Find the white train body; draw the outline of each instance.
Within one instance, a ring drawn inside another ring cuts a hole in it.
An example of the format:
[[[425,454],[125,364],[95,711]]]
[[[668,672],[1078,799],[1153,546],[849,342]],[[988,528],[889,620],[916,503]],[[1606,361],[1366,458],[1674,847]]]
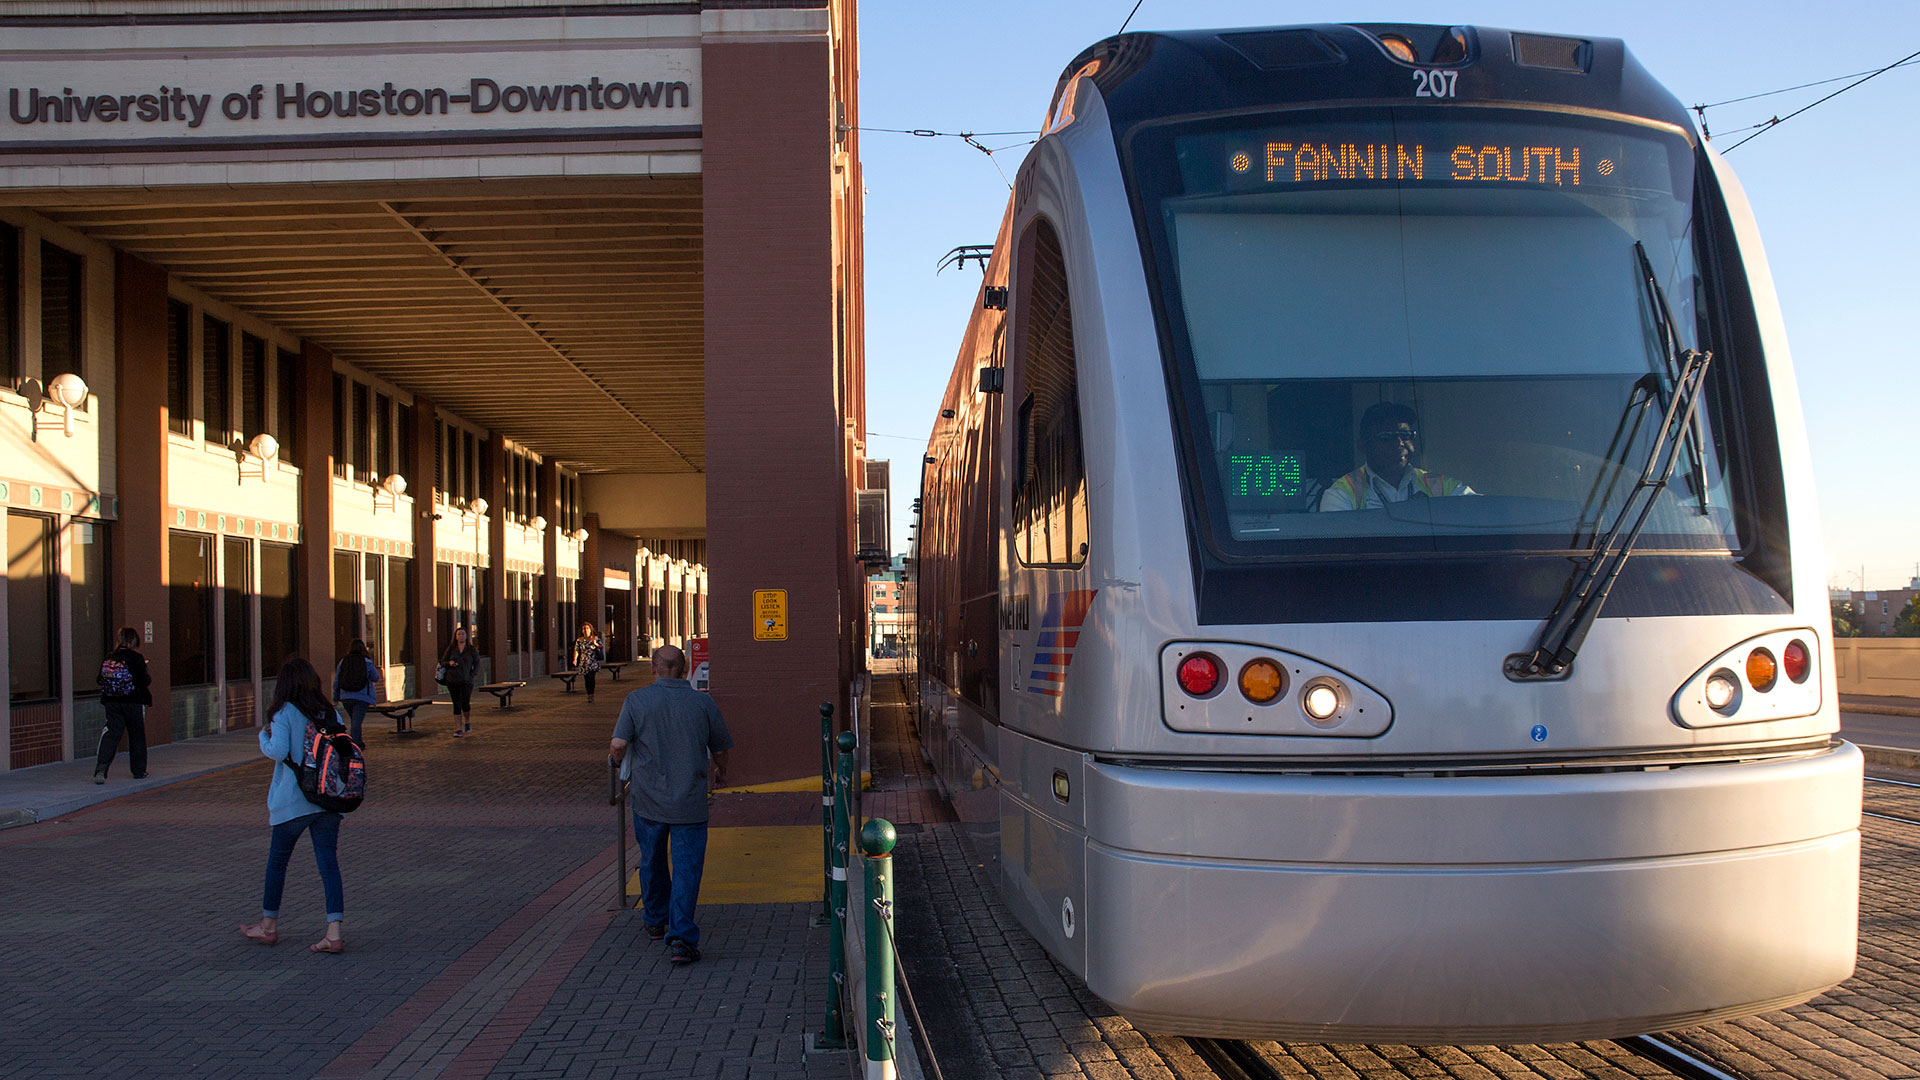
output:
[[[928,454],[920,554],[921,727],[962,817],[996,833],[1006,901],[1052,954],[1140,1027],[1167,1033],[1348,1042],[1533,1042],[1616,1036],[1742,1015],[1806,1000],[1852,973],[1857,919],[1861,754],[1838,740],[1834,667],[1810,468],[1788,347],[1754,221],[1734,178],[1618,43],[1446,28],[1329,26],[1222,34],[1130,35],[1097,45],[1068,69],[1043,135],[1025,163]],[[1635,370],[1661,372],[1644,346],[1658,301],[1633,284],[1631,236],[1654,231],[1665,173],[1632,171],[1661,152],[1697,214],[1668,249],[1647,240],[1686,347],[1715,353],[1697,438],[1564,677],[1514,679],[1502,662],[1528,651],[1621,500],[1604,490],[1558,546],[1542,542],[1585,492],[1638,470],[1648,433],[1599,453]],[[1391,435],[1474,490],[1339,514],[1326,493]],[[1427,171],[1425,186],[1361,175],[1348,146],[1421,157],[1470,148],[1468,173]],[[1539,180],[1577,149],[1595,186],[1599,147],[1615,146],[1621,185],[1578,194]],[[1494,196],[1472,186],[1473,154],[1513,148],[1502,182]],[[1359,431],[1377,401],[1398,402],[1419,418],[1389,431]],[[1354,175],[1319,183],[1291,148],[1307,143]],[[1180,665],[1199,654],[1215,666],[1218,689],[1190,693]],[[1759,647],[1781,666],[1764,690],[1747,658]],[[1705,680],[1731,675],[1735,700],[1709,706]],[[1274,686],[1239,680],[1258,661],[1281,671]],[[1316,720],[1304,699],[1318,685],[1334,715]],[[1518,63],[1545,48],[1559,70]],[[1630,329],[1605,326],[1642,299]],[[1405,280],[1380,284],[1397,251]]]

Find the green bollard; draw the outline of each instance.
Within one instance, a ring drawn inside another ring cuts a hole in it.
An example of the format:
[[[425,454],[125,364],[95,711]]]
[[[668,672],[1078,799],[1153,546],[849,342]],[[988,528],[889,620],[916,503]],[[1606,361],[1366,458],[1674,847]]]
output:
[[[823,836],[823,872],[825,880],[822,904],[822,918],[830,922],[834,917],[831,895],[834,832],[833,719],[833,707],[831,703],[822,703],[819,708],[821,720],[821,757]]]
[[[847,871],[849,862],[851,824],[850,820],[851,800],[846,796],[853,766],[853,751],[857,744],[856,736],[850,732],[842,732],[835,739],[838,750],[835,780],[834,824],[830,892],[829,949],[830,981],[825,1022],[818,1046],[823,1049],[844,1049],[846,1024],[841,996],[847,981],[845,954],[845,920],[848,903]]]
[[[895,977],[892,942],[893,892],[890,854],[898,840],[894,826],[883,818],[868,819],[860,831],[860,842],[866,858],[865,881],[865,932],[867,1023],[865,1038],[866,1077],[870,1080],[895,1076],[893,988]]]

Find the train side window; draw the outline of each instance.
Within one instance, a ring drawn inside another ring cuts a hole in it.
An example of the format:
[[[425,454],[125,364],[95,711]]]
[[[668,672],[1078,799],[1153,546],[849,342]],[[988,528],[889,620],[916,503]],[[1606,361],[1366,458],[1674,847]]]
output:
[[[1017,552],[1022,562],[1031,566],[1076,567],[1085,562],[1088,544],[1086,479],[1077,400],[1077,376],[1066,268],[1059,238],[1050,222],[1038,218],[1021,237],[1013,350],[1025,393],[1017,415],[1012,524]]]

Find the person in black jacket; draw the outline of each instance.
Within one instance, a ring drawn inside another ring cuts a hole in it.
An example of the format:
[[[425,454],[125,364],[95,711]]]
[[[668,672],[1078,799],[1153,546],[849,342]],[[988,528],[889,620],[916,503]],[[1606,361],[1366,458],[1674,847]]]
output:
[[[123,627],[117,633],[117,647],[103,662],[99,678],[106,723],[98,748],[94,783],[104,784],[124,731],[129,740],[129,765],[134,779],[144,779],[147,774],[147,747],[143,712],[153,701],[149,688],[151,679],[144,656],[136,648],[140,641],[140,633],[131,627]]]

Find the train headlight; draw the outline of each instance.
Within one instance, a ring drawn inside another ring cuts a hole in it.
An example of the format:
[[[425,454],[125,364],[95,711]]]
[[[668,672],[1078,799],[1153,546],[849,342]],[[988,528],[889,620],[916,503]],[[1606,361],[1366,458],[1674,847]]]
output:
[[[1241,692],[1248,700],[1256,704],[1267,705],[1278,699],[1285,689],[1285,677],[1281,667],[1271,660],[1263,658],[1248,662],[1241,670],[1238,681]]]
[[[1777,681],[1778,667],[1773,654],[1765,648],[1755,648],[1748,654],[1745,665],[1745,669],[1748,682],[1756,691],[1763,693],[1771,690]]]
[[[1800,639],[1795,639],[1784,648],[1782,654],[1782,666],[1786,675],[1791,682],[1798,684],[1805,682],[1811,670],[1811,659],[1808,647]]]
[[[1301,694],[1301,708],[1316,725],[1324,723],[1335,717],[1340,710],[1343,696],[1340,687],[1330,679],[1310,683]]]
[[[1177,680],[1184,691],[1192,696],[1202,698],[1210,696],[1218,690],[1220,683],[1220,666],[1214,658],[1204,653],[1198,653],[1184,659],[1179,665],[1177,671]]]
[[[1704,686],[1704,696],[1709,707],[1719,712],[1726,712],[1737,698],[1739,687],[1731,672],[1719,671],[1710,676]]]

